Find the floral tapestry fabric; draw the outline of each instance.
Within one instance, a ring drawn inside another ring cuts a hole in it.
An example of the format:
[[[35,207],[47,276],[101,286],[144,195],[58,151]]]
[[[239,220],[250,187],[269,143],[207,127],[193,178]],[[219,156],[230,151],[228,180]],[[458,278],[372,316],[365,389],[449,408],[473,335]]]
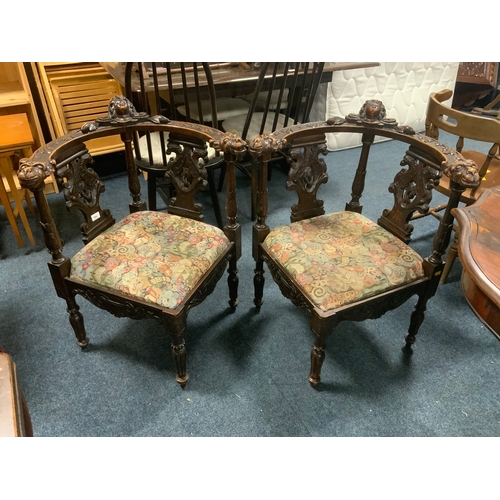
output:
[[[143,211],[129,215],[90,242],[72,258],[71,276],[92,283],[128,294],[174,310],[184,299],[216,260],[231,243],[219,228],[197,221],[159,212]]]
[[[272,257],[283,266],[315,304],[323,311],[328,311],[366,298],[416,280],[424,276],[422,258],[408,246],[390,233],[367,218],[357,213],[346,211],[316,217],[271,230],[262,245]]]

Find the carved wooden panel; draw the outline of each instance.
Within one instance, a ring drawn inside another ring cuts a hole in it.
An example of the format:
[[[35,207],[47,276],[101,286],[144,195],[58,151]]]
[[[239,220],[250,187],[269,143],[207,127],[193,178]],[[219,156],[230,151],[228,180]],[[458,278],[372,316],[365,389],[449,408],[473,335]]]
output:
[[[497,83],[498,73],[498,62],[460,62],[457,77],[457,82],[481,84],[489,85],[495,87]]]

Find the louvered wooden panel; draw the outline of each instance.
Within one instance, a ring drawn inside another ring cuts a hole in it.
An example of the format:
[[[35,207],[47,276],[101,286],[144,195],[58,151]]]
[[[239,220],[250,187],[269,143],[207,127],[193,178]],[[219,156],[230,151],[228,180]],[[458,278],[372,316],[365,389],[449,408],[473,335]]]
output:
[[[120,87],[116,81],[105,76],[89,76],[84,78],[80,77],[78,82],[73,79],[59,78],[51,79],[51,85],[61,116],[63,117],[62,124],[65,133],[74,130],[78,129],[87,122],[92,121],[99,117],[107,114],[108,103],[112,97],[120,93]]]
[[[114,79],[97,63],[37,63],[38,69],[43,85],[54,129],[56,136],[61,136],[70,131],[77,130],[86,123],[107,114],[107,109],[110,99],[117,94],[123,94],[122,86]],[[124,146],[117,137],[92,140],[87,146],[93,155],[122,150]]]

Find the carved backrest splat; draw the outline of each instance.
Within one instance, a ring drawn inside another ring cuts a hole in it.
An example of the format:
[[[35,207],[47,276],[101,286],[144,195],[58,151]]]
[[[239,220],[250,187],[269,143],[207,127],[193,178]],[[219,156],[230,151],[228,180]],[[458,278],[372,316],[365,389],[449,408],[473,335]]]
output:
[[[169,200],[169,213],[185,216],[199,220],[203,218],[201,209],[201,205],[195,202],[195,196],[198,191],[206,189],[208,184],[207,179],[207,171],[205,166],[208,161],[208,157],[207,144],[203,141],[178,135],[169,134],[167,152],[167,154],[176,153],[168,162],[165,177],[175,187],[176,195]]]
[[[442,174],[440,166],[409,150],[400,164],[405,168],[398,172],[389,187],[389,192],[394,194],[394,204],[391,210],[385,209],[377,222],[406,243],[410,241],[413,228],[409,221],[415,212],[426,213],[429,208],[429,204],[432,198],[432,189],[438,184]]]
[[[81,225],[81,229],[84,243],[90,241],[101,232],[114,224],[114,220],[108,209],[102,209],[99,202],[101,193],[105,191],[105,187],[97,174],[90,166],[94,162],[87,150],[83,150],[82,154],[73,159],[68,163],[57,166],[55,175],[62,184],[67,209],[71,211],[79,210],[83,215],[86,221]]]
[[[317,199],[317,192],[321,184],[326,183],[328,179],[327,169],[325,161],[319,157],[320,154],[327,155],[326,141],[319,144],[305,145],[296,144],[290,149],[291,165],[288,176],[287,189],[296,191],[298,198],[298,203],[292,206],[291,211],[291,221],[293,222],[325,213],[322,200]]]

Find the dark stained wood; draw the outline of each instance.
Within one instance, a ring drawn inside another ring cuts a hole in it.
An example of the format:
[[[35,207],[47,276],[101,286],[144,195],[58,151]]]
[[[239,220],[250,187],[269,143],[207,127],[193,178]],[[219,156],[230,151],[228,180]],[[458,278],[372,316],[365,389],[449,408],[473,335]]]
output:
[[[160,116],[151,117],[135,110],[131,102],[122,96],[117,96],[109,103],[109,114],[83,126],[81,130],[71,132],[36,150],[31,158],[21,160],[18,177],[22,186],[34,193],[46,246],[52,257],[48,265],[57,295],[65,300],[70,322],[78,344],[83,350],[89,343],[82,313],[76,301],[76,295],[81,296],[96,306],[117,316],[138,319],[150,317],[160,321],[171,338],[172,353],[176,367],[178,382],[183,388],[188,380],[184,334],[189,309],[203,302],[227,270],[229,275],[229,305],[233,311],[238,303],[237,293],[238,279],[237,262],[241,254],[240,228],[236,221],[237,214],[235,172],[234,165],[237,157],[245,153],[246,145],[237,135],[224,133],[204,125],[173,121]],[[190,183],[185,180],[206,177],[205,165],[207,142],[219,152],[226,166],[227,185],[226,198],[227,222],[223,230],[231,243],[208,270],[198,284],[176,309],[170,309],[119,291],[85,282],[71,276],[71,258],[63,254],[63,242],[44,193],[44,179],[53,173],[61,185],[67,207],[82,214],[84,220],[80,227],[84,245],[115,223],[109,210],[102,207],[100,195],[106,187],[91,167],[93,160],[84,144],[93,138],[119,136],[125,144],[129,194],[123,193],[124,204],[132,197],[129,209],[131,213],[146,209],[141,197],[139,178],[131,150],[132,137],[135,133],[163,132],[174,138],[167,144],[174,150],[182,144],[182,154],[174,155],[166,171],[175,185],[183,186],[182,204],[171,198],[168,210],[184,217],[200,219],[201,206],[196,204],[196,196],[202,186],[197,181]],[[195,207],[199,211],[195,214],[185,207]]]
[[[436,292],[444,263],[442,257],[448,246],[453,226],[452,208],[457,207],[461,195],[466,188],[473,188],[479,184],[478,168],[474,163],[466,160],[456,151],[431,138],[414,132],[410,127],[400,126],[392,119],[387,118],[384,105],[379,100],[367,101],[358,114],[351,114],[344,118],[335,117],[326,121],[299,124],[279,129],[272,133],[265,133],[249,142],[249,150],[256,162],[256,183],[257,187],[256,220],[253,230],[252,252],[256,263],[254,278],[254,302],[258,310],[263,304],[265,279],[264,274],[264,261],[283,295],[295,305],[306,310],[310,317],[310,326],[314,335],[309,382],[314,388],[320,381],[321,367],[324,359],[327,339],[341,321],[360,321],[377,318],[389,311],[395,309],[417,294],[418,299],[410,320],[404,351],[409,354],[423,320],[427,302]],[[357,167],[348,165],[336,166],[332,172],[338,168],[353,169],[352,193],[346,193],[346,210],[361,213],[366,171],[369,165],[368,158],[374,136],[384,136],[408,144],[408,149],[401,163],[395,166],[394,181],[387,187],[394,196],[393,206],[383,211],[377,223],[405,242],[410,240],[412,215],[418,211],[425,211],[431,200],[432,190],[442,175],[449,177],[451,189],[448,203],[436,232],[432,246],[423,261],[424,277],[412,282],[350,304],[324,311],[315,304],[306,292],[262,244],[271,230],[267,222],[269,209],[267,184],[269,163],[275,154],[281,152],[292,159],[286,188],[297,192],[297,201],[290,209],[290,222],[302,220],[325,213],[323,200],[319,198],[321,185],[329,180],[324,160],[319,156],[326,154],[325,137],[326,133],[357,133],[362,135],[363,142]]]
[[[453,211],[460,228],[458,244],[458,251],[463,267],[463,271],[461,283],[465,296],[471,307],[478,316],[500,340],[500,197],[500,186],[486,190],[475,204],[462,208],[457,208]]]

